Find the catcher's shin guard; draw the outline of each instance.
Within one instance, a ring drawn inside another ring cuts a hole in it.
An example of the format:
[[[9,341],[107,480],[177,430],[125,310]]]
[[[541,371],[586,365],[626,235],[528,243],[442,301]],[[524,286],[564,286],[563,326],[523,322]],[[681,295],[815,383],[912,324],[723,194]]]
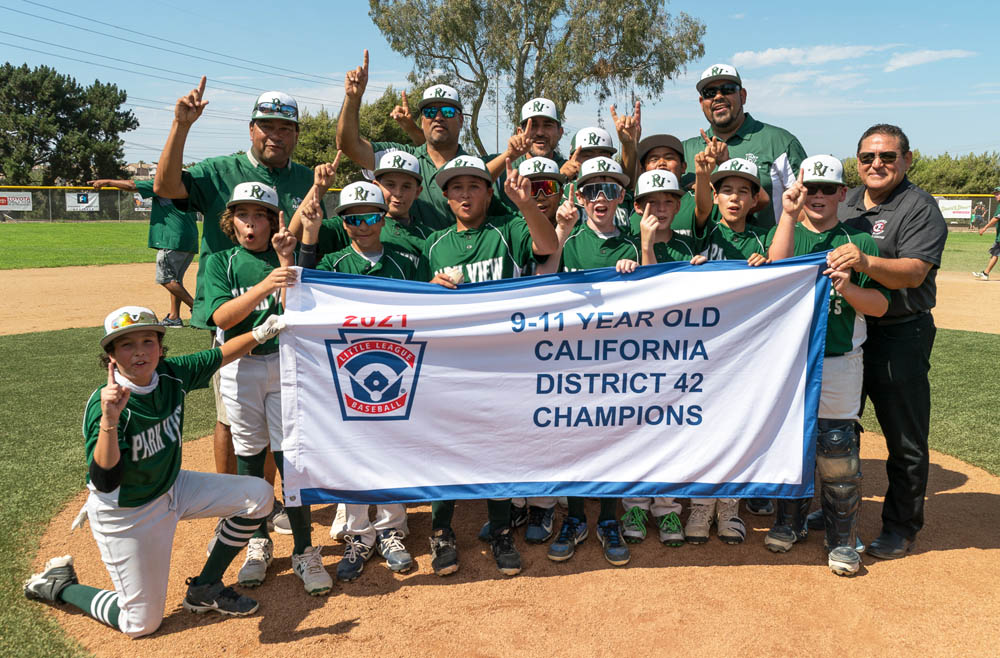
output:
[[[854,548],[857,534],[857,519],[861,497],[860,488],[861,476],[859,446],[853,421],[841,421],[820,419],[817,441],[817,467],[821,483],[821,495],[828,549],[844,546]]]

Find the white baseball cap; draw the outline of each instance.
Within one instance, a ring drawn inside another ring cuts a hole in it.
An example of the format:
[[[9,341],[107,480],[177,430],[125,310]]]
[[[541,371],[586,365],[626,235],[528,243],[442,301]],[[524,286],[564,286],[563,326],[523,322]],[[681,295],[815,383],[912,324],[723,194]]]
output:
[[[696,84],[697,91],[701,92],[704,87],[713,82],[720,81],[727,81],[736,83],[742,86],[742,82],[738,72],[732,65],[721,63],[712,65],[703,72],[700,79]]]
[[[160,325],[154,312],[148,308],[137,306],[124,306],[109,313],[104,320],[105,335],[100,342],[101,348],[106,348],[109,343],[116,338],[127,333],[142,330],[152,330],[161,334],[165,333],[165,328]]]
[[[534,157],[525,160],[519,164],[518,169],[519,174],[530,179],[553,179],[562,183],[566,183],[566,177],[561,173],[557,164],[554,160],[543,157]]]
[[[583,150],[598,150],[612,156],[617,150],[614,145],[611,135],[604,129],[597,127],[586,127],[579,130],[573,137],[571,141],[570,151],[574,153],[578,146]]]
[[[664,170],[653,170],[642,173],[638,178],[634,198],[637,202],[645,195],[655,192],[666,192],[680,197],[684,195],[685,191],[681,189],[677,177],[671,172]]]
[[[340,203],[334,211],[338,216],[346,209],[359,206],[373,206],[385,212],[387,208],[381,188],[372,183],[363,181],[348,184],[341,190],[339,198]]]
[[[625,175],[619,163],[609,157],[599,156],[586,161],[581,165],[580,174],[576,181],[577,189],[591,179],[599,177],[607,177],[611,178],[623,186],[627,185],[629,181],[629,177]]]
[[[758,169],[755,164],[747,160],[739,158],[733,158],[721,164],[711,176],[711,182],[713,186],[722,179],[735,176],[748,180],[759,188],[761,184],[758,175]]]
[[[439,170],[435,176],[435,180],[442,191],[446,186],[447,182],[458,176],[469,175],[484,179],[488,185],[492,185],[493,180],[482,159],[474,156],[466,155],[461,155],[454,158],[447,163]]]
[[[449,85],[442,84],[438,84],[427,88],[423,93],[422,99],[418,105],[418,110],[421,110],[425,107],[433,103],[440,102],[456,105],[461,112],[462,104],[457,90]]]
[[[276,91],[269,91],[261,94],[254,103],[251,120],[262,119],[274,119],[285,120],[298,123],[299,112],[296,100],[284,92]]]
[[[845,185],[843,178],[843,167],[841,161],[831,155],[818,155],[806,158],[802,163],[801,167],[803,174],[803,183],[826,183],[840,185]]]
[[[521,113],[521,122],[522,124],[532,117],[547,117],[561,124],[554,102],[548,99],[539,97],[528,101],[522,106]]]
[[[260,205],[279,213],[279,204],[277,192],[274,188],[263,183],[250,181],[238,184],[233,189],[230,199],[227,204],[227,208],[244,203],[250,203]]]
[[[384,153],[381,157],[378,163],[378,167],[374,172],[374,176],[377,177],[383,174],[395,172],[405,173],[414,176],[421,184],[423,181],[420,166],[416,157],[407,152],[399,150],[395,150]]]

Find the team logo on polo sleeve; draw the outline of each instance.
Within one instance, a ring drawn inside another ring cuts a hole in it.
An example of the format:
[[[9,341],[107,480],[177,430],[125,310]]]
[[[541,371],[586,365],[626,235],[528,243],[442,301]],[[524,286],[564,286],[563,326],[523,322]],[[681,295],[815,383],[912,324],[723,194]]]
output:
[[[407,420],[410,414],[426,341],[412,341],[413,331],[407,330],[356,329],[340,329],[340,340],[327,340],[326,345],[343,420]],[[369,318],[360,318],[362,325]],[[372,325],[378,318],[371,318]]]

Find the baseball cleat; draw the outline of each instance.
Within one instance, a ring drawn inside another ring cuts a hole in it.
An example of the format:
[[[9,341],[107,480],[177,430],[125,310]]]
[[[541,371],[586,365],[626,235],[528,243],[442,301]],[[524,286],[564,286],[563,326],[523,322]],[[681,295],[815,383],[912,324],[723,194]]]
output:
[[[188,590],[182,604],[186,610],[199,614],[212,611],[234,616],[245,616],[251,614],[257,610],[259,606],[258,602],[251,598],[239,594],[230,587],[225,587],[221,581],[204,585],[195,584],[196,578],[192,577],[187,579]]]
[[[841,576],[851,576],[859,571],[861,560],[859,555],[852,547],[835,547],[828,555],[828,565],[832,572]]]
[[[560,562],[570,559],[575,553],[575,548],[588,537],[588,531],[587,523],[575,517],[568,516],[564,518],[557,540],[551,542],[547,555],[550,560]]]
[[[459,561],[455,535],[451,528],[442,528],[434,531],[430,538],[430,544],[432,560],[432,568],[435,574],[439,576],[449,575],[458,571],[459,567]]]
[[[79,584],[73,565],[73,558],[69,555],[53,558],[47,561],[42,572],[34,574],[25,581],[23,587],[24,594],[28,599],[44,601],[52,603],[60,603],[59,595],[68,585]]]
[[[267,570],[273,559],[273,542],[268,538],[255,537],[250,539],[247,546],[246,559],[238,574],[238,584],[243,587],[253,588],[261,585],[264,581]]]
[[[728,544],[739,544],[745,540],[746,532],[745,524],[738,514],[739,506],[739,499],[727,498],[719,498],[716,503],[716,512],[717,534],[720,540]]]
[[[520,555],[514,544],[513,532],[511,528],[507,527],[493,533],[490,542],[491,549],[498,569],[503,575],[511,576],[519,574],[522,568]]]
[[[598,538],[603,548],[603,553],[606,561],[615,566],[625,566],[630,560],[630,551],[627,545],[623,541],[619,524],[617,518],[598,522]]]
[[[640,543],[645,539],[647,532],[646,526],[647,518],[647,511],[637,506],[628,509],[622,519],[623,529],[622,533],[626,542],[631,543]]]
[[[374,554],[374,546],[365,545],[360,535],[346,535],[344,556],[338,564],[337,571],[337,579],[342,582],[351,582],[360,577],[366,562]]]
[[[529,519],[525,531],[525,542],[532,544],[541,544],[546,542],[552,537],[554,528],[554,509],[534,506],[530,506],[528,510]]]
[[[658,530],[659,540],[667,546],[676,547],[682,546],[685,542],[685,538],[684,529],[679,517],[674,511],[655,519]]]
[[[699,503],[691,502],[689,516],[684,530],[687,543],[696,544],[702,544],[708,542],[711,527],[713,520],[715,505],[715,500],[708,503]]]
[[[323,564],[321,553],[322,546],[311,546],[306,548],[302,554],[292,554],[292,567],[294,572],[303,582],[304,587],[308,594],[315,596],[327,594],[332,589],[333,581]]]
[[[379,554],[386,560],[386,564],[393,573],[403,573],[409,571],[414,565],[412,557],[407,551],[403,542],[403,536],[401,532],[393,527],[378,533],[376,545]]]

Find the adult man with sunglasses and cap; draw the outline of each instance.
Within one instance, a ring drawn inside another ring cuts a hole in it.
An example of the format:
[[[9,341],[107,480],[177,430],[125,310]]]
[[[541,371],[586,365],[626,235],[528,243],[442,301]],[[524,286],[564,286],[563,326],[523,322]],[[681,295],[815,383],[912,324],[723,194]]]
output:
[[[515,134],[509,139],[507,151],[487,157],[487,165],[491,173],[498,170],[499,174],[494,183],[494,194],[513,212],[517,212],[516,207],[503,191],[503,186],[506,178],[505,159],[510,158],[513,167],[518,168],[522,163],[531,158],[545,158],[555,162],[560,169],[567,160],[557,151],[558,145],[564,134],[563,128],[554,101],[540,97],[529,100],[522,106],[520,114],[520,123]]]
[[[889,483],[883,506],[881,534],[868,546],[869,554],[882,559],[900,558],[909,553],[924,521],[924,503],[929,465],[928,439],[930,410],[929,361],[936,330],[931,312],[936,302],[936,275],[947,236],[947,225],[933,197],[909,181],[905,175],[913,160],[907,137],[899,127],[880,123],[865,131],[858,143],[857,162],[862,185],[850,190],[837,213],[848,225],[871,234],[879,249],[879,258],[863,253],[854,243],[835,248],[827,257],[830,268],[843,271],[852,269],[871,278],[890,290],[889,310],[881,317],[867,319],[867,339],[864,345],[864,377],[862,399],[870,398],[886,440],[889,454],[886,465]],[[810,515],[810,527],[816,526],[816,518]]]
[[[204,160],[185,170],[183,166],[183,154],[188,134],[208,103],[204,98],[206,79],[203,75],[198,86],[176,101],[174,119],[160,159],[154,183],[154,193],[161,198],[185,201],[186,210],[201,212],[204,217],[199,262],[203,264],[209,255],[234,247],[235,243],[221,230],[219,221],[236,185],[249,181],[263,182],[277,191],[280,211],[289,219],[314,183],[312,170],[290,160],[299,136],[298,109],[296,101],[285,93],[278,91],[261,93],[252,107],[249,127],[250,147],[246,153],[215,157]],[[216,467],[218,472],[228,472],[226,456],[232,454],[231,438],[224,411],[220,409],[215,435]],[[196,293],[191,325],[198,328],[209,328],[204,316],[203,289],[202,285],[204,268],[200,266],[197,274]],[[217,408],[222,406],[217,397]]]
[[[705,137],[697,136],[684,141],[687,174],[694,174],[694,155],[704,148],[706,139],[717,138],[728,145],[728,157],[748,160],[757,166],[763,191],[769,195],[771,203],[755,210],[756,222],[767,228],[774,226],[781,211],[781,198],[784,191],[793,185],[806,154],[798,139],[785,129],[758,121],[744,110],[747,94],[737,70],[729,64],[715,64],[704,71],[696,85],[702,110],[710,125]]]

